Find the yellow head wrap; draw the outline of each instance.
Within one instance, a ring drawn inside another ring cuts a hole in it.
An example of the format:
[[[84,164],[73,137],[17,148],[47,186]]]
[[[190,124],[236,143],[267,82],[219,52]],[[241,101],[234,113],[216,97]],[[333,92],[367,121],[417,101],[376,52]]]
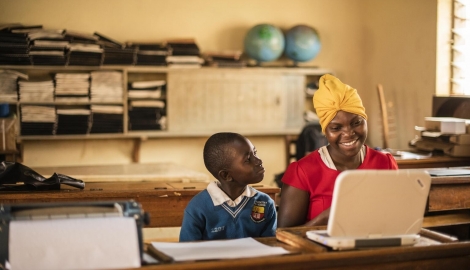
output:
[[[315,93],[313,99],[313,104],[320,121],[323,133],[325,133],[326,126],[327,126],[340,110],[362,116],[363,118],[367,120],[367,116],[365,112],[365,109],[359,96],[357,90],[343,83],[335,77],[326,73],[319,79],[319,88]]]

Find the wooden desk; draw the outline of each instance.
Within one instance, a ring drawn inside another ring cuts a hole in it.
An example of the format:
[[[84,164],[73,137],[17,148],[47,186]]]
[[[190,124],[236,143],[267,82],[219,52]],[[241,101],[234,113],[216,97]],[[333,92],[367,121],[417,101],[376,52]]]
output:
[[[454,157],[448,156],[442,155],[444,156],[432,156],[427,158],[415,159],[403,159],[395,156],[399,169],[427,168],[432,168],[453,167],[470,166],[470,157]]]
[[[435,211],[442,211],[453,210],[470,209],[470,175],[465,175],[463,176],[432,176],[432,182],[429,197],[428,211],[432,212]]]
[[[288,250],[293,253],[280,256],[272,256],[253,258],[207,261],[185,262],[143,266],[140,270],[177,269],[268,269],[272,270],[279,269],[402,269],[447,269],[467,269],[470,264],[470,242],[455,242],[431,246],[415,247],[395,247],[348,251],[328,251],[323,247],[305,238],[305,231],[314,229],[311,227],[296,227],[298,228],[278,229],[277,237],[259,238],[257,240],[268,245],[285,247],[289,246]]]
[[[144,211],[150,213],[150,224],[146,227],[176,227],[181,226],[184,210],[191,199],[199,192],[207,187],[208,183],[178,183],[172,182],[168,183],[160,182],[93,182],[91,183],[86,183],[84,190],[72,188],[66,188],[61,190],[53,191],[23,192],[0,192],[1,202],[5,204],[22,203],[56,202],[91,201],[111,201],[128,200],[132,199],[140,203]],[[260,185],[252,185],[257,189],[268,194],[273,200],[276,193],[280,193],[280,189],[276,187],[271,187],[259,184]]]
[[[109,165],[75,166],[51,167],[40,167],[30,168],[45,177],[49,177],[54,173],[64,174],[74,178],[83,180],[87,183],[92,182],[106,182],[129,181],[150,181],[173,182],[205,182],[209,181],[208,174],[203,173],[189,169],[177,164],[169,163],[131,163],[133,164]]]

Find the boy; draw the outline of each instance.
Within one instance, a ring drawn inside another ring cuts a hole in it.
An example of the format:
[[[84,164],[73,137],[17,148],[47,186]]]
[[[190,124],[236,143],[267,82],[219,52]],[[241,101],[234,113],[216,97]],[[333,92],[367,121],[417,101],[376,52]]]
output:
[[[258,183],[264,178],[265,170],[262,165],[262,160],[258,158],[256,150],[252,143],[241,134],[225,132],[212,135],[205,144],[203,152],[204,163],[207,169],[218,181],[211,182],[206,189],[195,196],[189,203],[185,210],[180,235],[179,242],[188,241],[245,238],[243,237],[261,237],[274,236],[277,224],[277,217],[274,202],[267,194],[256,190],[248,185]]]

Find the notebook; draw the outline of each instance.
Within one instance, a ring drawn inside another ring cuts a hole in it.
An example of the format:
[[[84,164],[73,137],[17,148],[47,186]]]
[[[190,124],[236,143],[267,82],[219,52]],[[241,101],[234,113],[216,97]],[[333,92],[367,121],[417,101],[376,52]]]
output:
[[[306,231],[307,238],[337,250],[376,247],[413,245],[418,241],[423,219],[431,182],[430,174],[423,170],[349,170],[341,173],[337,178],[335,183],[332,202],[327,230],[318,230]]]

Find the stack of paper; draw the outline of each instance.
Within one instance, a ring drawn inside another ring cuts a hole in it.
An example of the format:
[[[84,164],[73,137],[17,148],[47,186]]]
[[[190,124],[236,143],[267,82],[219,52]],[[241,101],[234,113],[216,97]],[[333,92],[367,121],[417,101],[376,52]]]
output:
[[[91,74],[91,87],[90,92],[92,101],[111,102],[122,102],[123,98],[123,84],[122,73],[118,71],[92,71]]]
[[[90,133],[123,133],[123,114],[124,110],[122,105],[91,105],[91,112],[92,114],[91,119],[92,123]]]
[[[19,81],[19,101],[54,101],[54,84],[52,78],[51,80],[39,81]]]
[[[22,135],[53,135],[56,122],[56,111],[54,106],[43,106],[25,105],[21,105],[20,109],[21,117],[21,131]]]
[[[79,101],[89,101],[90,75],[89,73],[56,73],[55,76],[55,82],[56,86],[55,91],[55,100],[58,101],[72,101],[70,102]]]

